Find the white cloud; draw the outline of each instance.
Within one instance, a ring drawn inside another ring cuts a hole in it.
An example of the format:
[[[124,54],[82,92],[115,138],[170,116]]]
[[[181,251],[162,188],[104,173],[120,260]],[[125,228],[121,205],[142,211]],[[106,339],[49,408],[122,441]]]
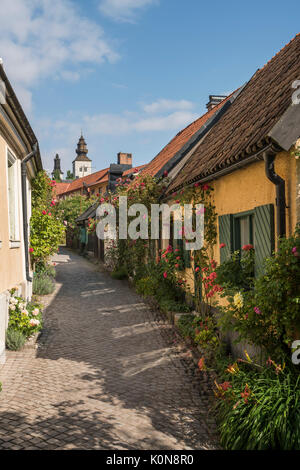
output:
[[[52,122],[49,118],[41,119],[37,123],[37,129],[39,137],[49,142],[49,146],[43,150],[47,167],[53,165],[53,160],[54,156],[57,151],[63,157],[64,165],[63,171],[66,171],[67,166],[71,167],[71,163],[75,155],[75,148],[82,128],[89,147],[90,143],[94,143],[94,150],[96,147],[98,156],[98,151],[99,142],[104,141],[108,142],[121,136],[126,136],[125,142],[138,135],[147,139],[149,135],[153,141],[153,133],[170,131],[176,133],[199,117],[200,116],[189,109],[180,109],[182,103],[188,103],[184,100],[179,101],[172,101],[172,103],[178,103],[178,108],[170,112],[158,113],[153,112],[150,114],[144,110],[150,105],[145,104],[142,108],[138,106],[136,111],[126,110],[121,113],[106,113],[83,116],[69,112],[63,119]],[[193,108],[195,104],[191,103],[188,107]]]
[[[175,101],[175,100],[160,99],[155,102],[143,106],[144,111],[148,113],[156,113],[175,110],[190,110],[194,107],[194,103],[190,101],[184,100]]]
[[[121,22],[128,22],[133,23],[136,19],[137,11],[146,7],[149,6],[158,4],[158,0],[101,0],[99,5],[99,9],[101,13],[110,18],[116,21]]]
[[[87,63],[98,64],[104,61],[113,62],[117,60],[118,56],[109,43],[101,27],[96,23],[82,16],[73,2],[69,0],[1,0],[1,12],[5,13],[0,15],[0,55],[4,61],[4,66],[22,102],[27,111],[30,111],[31,101],[31,91],[39,80],[54,77],[59,77],[69,80],[79,80],[79,72],[73,68]]]

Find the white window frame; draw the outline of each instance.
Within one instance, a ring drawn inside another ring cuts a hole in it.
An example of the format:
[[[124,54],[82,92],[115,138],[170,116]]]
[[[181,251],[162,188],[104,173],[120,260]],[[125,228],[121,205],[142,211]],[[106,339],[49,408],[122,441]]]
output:
[[[9,147],[6,147],[6,153],[7,157],[6,161],[7,175],[7,190],[8,212],[8,217],[9,239],[9,244],[10,248],[19,248],[21,243],[20,242],[20,220],[19,197],[20,197],[19,190],[19,173],[18,160],[17,158]],[[13,168],[13,180],[14,202],[14,214],[15,218],[14,223],[14,234],[11,233],[11,225],[10,202],[9,177],[8,171],[9,163]]]

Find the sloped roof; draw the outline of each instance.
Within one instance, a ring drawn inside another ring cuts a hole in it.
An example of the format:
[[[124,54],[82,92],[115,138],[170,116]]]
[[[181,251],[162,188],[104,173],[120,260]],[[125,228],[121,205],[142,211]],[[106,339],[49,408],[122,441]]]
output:
[[[163,168],[165,164],[169,162],[174,156],[189,140],[216,112],[222,108],[225,103],[230,97],[231,95],[226,98],[220,103],[200,117],[178,133],[159,153],[155,156],[144,171],[144,173],[149,174],[152,176],[156,176],[159,171]]]
[[[300,78],[300,33],[295,38],[271,59],[263,68],[258,70],[249,81],[233,103],[194,152],[185,165],[175,178],[168,190],[173,191],[186,183],[190,183],[213,174],[220,170],[233,164],[256,152],[258,148],[262,148],[270,139],[268,135],[272,129],[292,103],[292,82]]]
[[[82,155],[78,155],[75,159],[74,161],[82,161],[91,162],[92,160],[86,155],[80,154]]]
[[[102,181],[107,174],[108,172],[108,168],[107,168],[91,174],[80,178],[76,179],[69,183],[57,183],[56,188],[56,194],[59,195],[70,193],[78,190],[83,187],[83,183],[84,183],[89,186],[96,184]],[[65,186],[60,186],[63,185]]]
[[[84,183],[89,187],[97,186],[99,184],[103,183],[108,182],[108,174],[109,168],[107,168],[94,173],[90,175],[79,178],[74,180],[69,183],[64,182],[56,184],[54,192],[58,196],[65,194],[69,194],[82,188]],[[126,176],[130,175],[134,170],[140,171],[148,165],[141,165],[127,170],[122,175]]]

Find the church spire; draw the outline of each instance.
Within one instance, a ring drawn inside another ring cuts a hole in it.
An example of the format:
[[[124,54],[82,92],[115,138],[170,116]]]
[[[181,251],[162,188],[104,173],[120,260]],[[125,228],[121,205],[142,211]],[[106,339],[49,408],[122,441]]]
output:
[[[61,162],[60,158],[58,154],[57,153],[54,159],[54,170],[53,168],[52,176],[53,178],[58,177],[60,178],[61,175],[63,175],[63,173],[61,169]]]

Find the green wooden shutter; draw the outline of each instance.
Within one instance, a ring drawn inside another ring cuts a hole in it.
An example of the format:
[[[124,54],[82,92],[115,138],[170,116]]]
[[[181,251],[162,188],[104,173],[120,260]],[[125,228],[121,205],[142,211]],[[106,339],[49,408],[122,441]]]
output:
[[[191,266],[191,252],[190,250],[186,250],[185,244],[187,243],[185,241],[183,244],[183,256],[184,264],[185,268],[190,268]]]
[[[274,204],[268,204],[262,206],[256,207],[254,213],[254,237],[255,259],[255,275],[256,277],[264,273],[264,262],[265,258],[270,257],[275,249],[274,224]]]
[[[220,262],[222,263],[227,260],[232,252],[233,246],[232,248],[233,238],[233,218],[232,214],[223,215],[218,217],[219,225],[219,242],[225,244],[225,247],[220,249]]]

